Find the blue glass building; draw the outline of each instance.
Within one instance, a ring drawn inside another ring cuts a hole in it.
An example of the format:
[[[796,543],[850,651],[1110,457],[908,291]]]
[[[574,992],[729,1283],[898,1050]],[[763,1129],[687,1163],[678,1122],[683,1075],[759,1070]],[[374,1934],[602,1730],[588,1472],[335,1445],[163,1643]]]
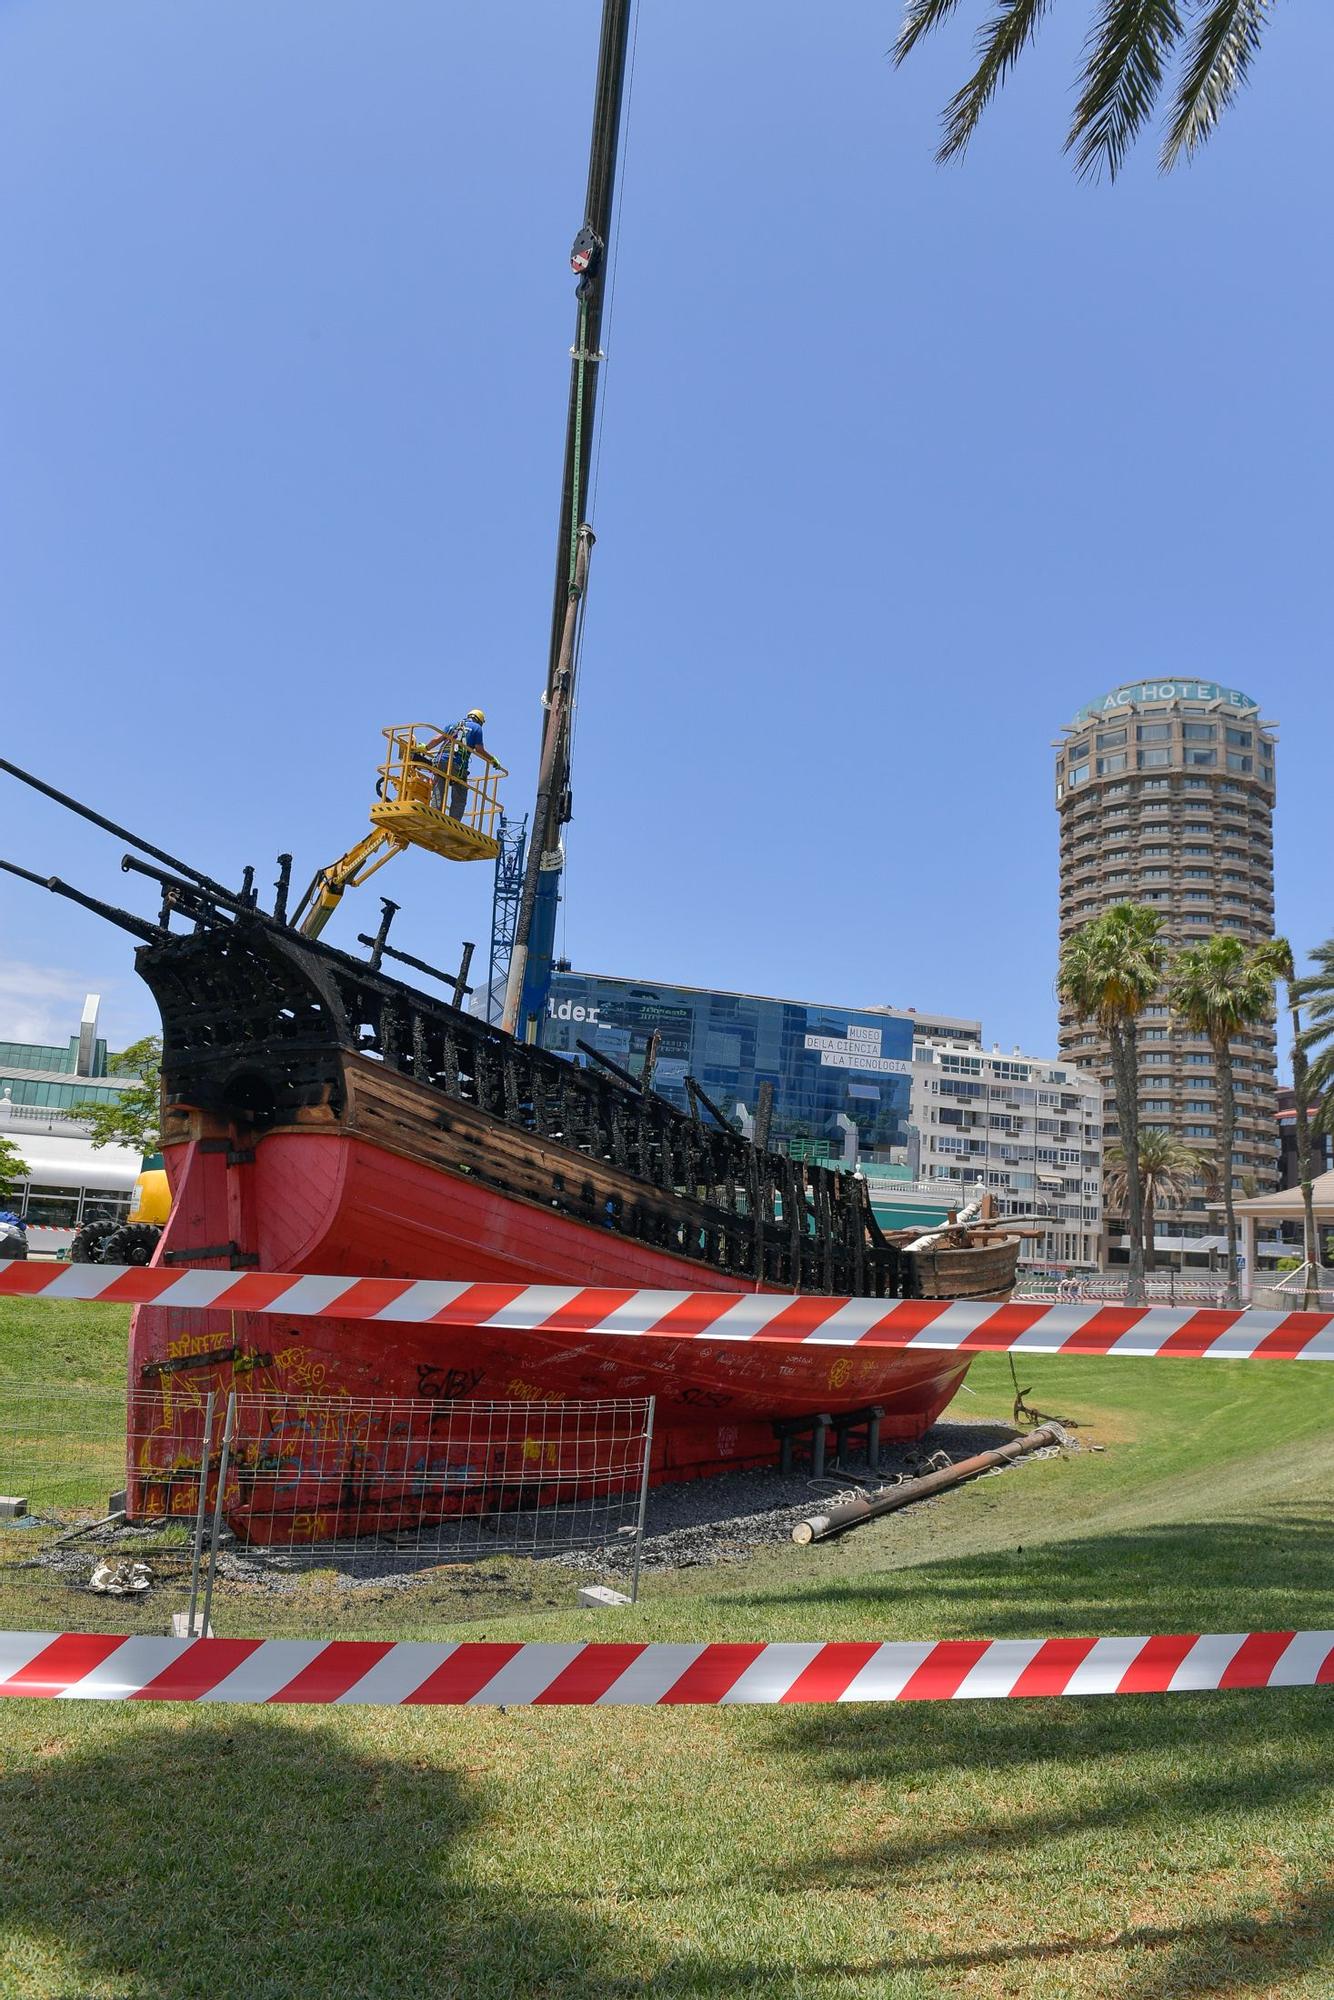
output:
[[[590,1059],[576,1046],[582,1041],[637,1076],[654,1030],[660,1035],[654,1086],[669,1100],[688,1110],[684,1078],[691,1075],[730,1121],[745,1131],[755,1112],[761,1084],[772,1083],[774,1096],[770,1143],[797,1156],[844,1162],[882,1158],[908,1141],[913,1020],[895,1013],[635,981],[570,971],[553,975],[544,1046],[584,1063]]]

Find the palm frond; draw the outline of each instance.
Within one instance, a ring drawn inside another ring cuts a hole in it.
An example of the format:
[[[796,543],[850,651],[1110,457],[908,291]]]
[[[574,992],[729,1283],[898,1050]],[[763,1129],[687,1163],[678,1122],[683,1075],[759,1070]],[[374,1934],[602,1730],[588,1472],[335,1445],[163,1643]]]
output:
[[[957,8],[959,0],[905,0],[904,16],[894,47],[893,58],[897,67],[923,37],[941,25]]]
[[[1307,1027],[1302,1039],[1308,1048],[1326,1039],[1334,1030],[1334,939],[1315,948],[1309,955],[1316,969],[1297,978],[1292,984],[1292,1000],[1306,1009]]]
[[[1250,64],[1257,51],[1275,0],[1213,0],[1193,33],[1187,51],[1186,64],[1161,157],[1164,171],[1175,165],[1183,153],[1189,159],[1210,135],[1248,75]]]
[[[1182,949],[1174,960],[1168,984],[1168,998],[1179,1019],[1221,1048],[1245,1028],[1273,1016],[1275,974],[1268,946],[1248,950],[1238,938],[1223,934]]]
[[[1255,947],[1255,956],[1270,967],[1275,981],[1282,980],[1291,988],[1297,978],[1293,951],[1290,941],[1282,935],[1277,935]]]
[[[1058,994],[1085,1020],[1096,1020],[1109,1031],[1125,1022],[1133,1022],[1161,983],[1165,954],[1159,917],[1147,906],[1125,903],[1116,905],[1084,924],[1066,940],[1062,951],[1057,983]]]
[[[1306,1090],[1309,1103],[1321,1099],[1321,1116],[1324,1122],[1320,1129],[1330,1130],[1330,1118],[1334,1113],[1334,1048],[1327,1048],[1311,1061],[1306,1077]]]
[[[950,101],[945,112],[945,135],[936,157],[941,164],[962,154],[992,96],[1030,41],[1052,0],[999,0],[995,14],[978,36],[979,63],[971,78]]]
[[[1104,0],[1101,15],[1087,42],[1081,92],[1065,147],[1076,151],[1077,169],[1082,177],[1093,175],[1104,165],[1114,180],[1137,134],[1154,111],[1163,80],[1164,64],[1184,31],[1177,0]]]

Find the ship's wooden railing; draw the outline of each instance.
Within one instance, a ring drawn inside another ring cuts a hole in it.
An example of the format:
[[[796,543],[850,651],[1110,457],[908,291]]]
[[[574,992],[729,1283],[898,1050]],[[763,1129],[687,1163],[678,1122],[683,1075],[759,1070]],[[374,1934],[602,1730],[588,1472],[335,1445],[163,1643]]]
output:
[[[605,1198],[592,1214],[576,1189],[556,1191],[555,1202],[609,1228],[732,1274],[802,1290],[869,1295],[898,1294],[902,1262],[875,1225],[864,1183],[854,1177],[776,1153],[758,1152],[742,1135],[685,1114],[653,1091],[639,1091],[540,1049],[519,1043],[475,1017],[452,1010],[410,1006],[363,990],[360,1014],[374,1016],[372,1036],[361,1045],[401,1073],[517,1128],[605,1163],[634,1183],[625,1194]],[[472,1171],[485,1176],[486,1162],[478,1159]],[[653,1190],[671,1200],[655,1204]]]
[[[640,1090],[514,1039],[477,1017],[402,985],[373,968],[261,918],[237,923],[219,916],[194,933],[142,948],[138,967],[154,989],[164,1020],[164,1101],[168,1128],[177,1104],[231,1118],[258,1132],[326,1108],[340,1115],[346,1053],[357,1052],[421,1086],[589,1161],[588,1176],[554,1171],[542,1197],[558,1210],[750,1283],[821,1293],[902,1296],[910,1267],[877,1228],[864,1181],[808,1161],[757,1149],[739,1133],[679,1109],[651,1090]],[[469,1171],[504,1188],[503,1173],[480,1148],[469,1160]]]

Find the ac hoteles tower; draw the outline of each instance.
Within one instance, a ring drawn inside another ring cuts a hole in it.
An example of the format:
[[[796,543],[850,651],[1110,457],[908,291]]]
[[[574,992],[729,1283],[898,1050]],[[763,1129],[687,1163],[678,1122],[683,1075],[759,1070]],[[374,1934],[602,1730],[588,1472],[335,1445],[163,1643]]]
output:
[[[1171,952],[1220,932],[1236,934],[1248,946],[1273,936],[1274,725],[1262,721],[1255,700],[1238,690],[1192,678],[1124,684],[1079,710],[1056,745],[1056,803],[1060,818],[1060,941],[1115,902],[1134,901],[1157,910]],[[1181,1029],[1162,996],[1149,1005],[1140,1024],[1140,1124],[1165,1127],[1196,1150],[1212,1157],[1218,1138],[1219,1097],[1209,1045]],[[1253,1174],[1262,1192],[1276,1184],[1277,1138],[1274,1027],[1266,1022],[1234,1042],[1237,1112],[1232,1177]],[[1155,1215],[1155,1236],[1159,1260],[1189,1269],[1205,1266],[1217,1231],[1200,1190],[1183,1209]],[[1104,1129],[1109,1143],[1118,1136],[1106,1039],[1061,1007],[1060,1055],[1102,1077],[1106,1094]],[[1106,1253],[1113,1264],[1128,1257],[1123,1219],[1109,1214]]]

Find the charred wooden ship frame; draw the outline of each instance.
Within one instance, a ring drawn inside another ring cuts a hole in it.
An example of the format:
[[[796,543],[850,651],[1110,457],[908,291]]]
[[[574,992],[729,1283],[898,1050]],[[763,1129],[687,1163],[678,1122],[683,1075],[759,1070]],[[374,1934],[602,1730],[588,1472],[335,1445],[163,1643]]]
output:
[[[879,1230],[863,1179],[759,1147],[721,1122],[702,1089],[692,1086],[693,1116],[629,1077],[578,1064],[512,1037],[445,999],[435,998],[383,972],[384,925],[366,962],[294,932],[280,915],[259,910],[251,882],[234,894],[207,880],[159,870],[127,855],[122,865],[159,882],[163,904],[156,924],[85,895],[52,877],[41,884],[77,900],[140,939],[135,965],[157,1000],[163,1024],[163,1142],[183,1141],[200,1121],[228,1128],[238,1146],[277,1127],[360,1129],[384,1146],[430,1153],[434,1164],[503,1192],[759,1287],[830,1294],[913,1297],[912,1264]],[[430,1112],[408,1104],[384,1082],[391,1076],[430,1092]],[[198,1257],[217,1258],[220,1246],[199,1246]],[[189,1249],[172,1248],[172,1261],[188,1262]]]

